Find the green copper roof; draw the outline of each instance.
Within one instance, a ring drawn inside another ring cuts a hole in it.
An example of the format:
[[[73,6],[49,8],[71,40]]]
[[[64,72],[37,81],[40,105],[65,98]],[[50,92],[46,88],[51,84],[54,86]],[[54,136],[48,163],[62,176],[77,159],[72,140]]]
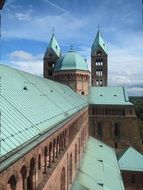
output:
[[[128,147],[130,148],[123,150],[125,151],[120,152],[117,154],[119,166],[121,170],[134,171],[143,171],[143,155],[141,154],[133,148],[132,147]]]
[[[72,51],[70,51],[67,53],[61,58],[60,58],[55,66],[55,71],[64,70],[78,70],[89,71],[87,64],[83,57],[78,53],[71,50]]]
[[[61,52],[60,47],[54,35],[55,34],[53,34],[48,46],[47,51],[46,49],[45,57],[50,57],[51,56],[52,58],[52,55],[57,55],[55,56],[60,57],[61,56]]]
[[[90,87],[90,89],[88,99],[89,104],[106,105],[131,105],[133,104],[129,102],[128,94],[127,96],[126,89],[123,87]]]
[[[78,171],[78,173],[73,184],[72,189],[73,190],[79,190],[77,189],[84,190],[124,190],[124,188],[122,179],[115,153],[113,149],[101,142],[95,139],[96,138],[89,137],[82,157]]]
[[[92,46],[92,52],[90,53],[94,54],[95,52],[96,51],[101,48],[103,49],[106,54],[107,54],[107,48],[106,43],[105,43],[101,34],[99,30],[98,31],[96,37]]]
[[[84,99],[74,92],[68,87],[62,84],[49,80],[37,76],[11,68],[6,66],[0,65],[0,110],[1,114],[0,123],[1,130],[0,137],[0,157],[5,155],[10,152],[15,150],[26,142],[30,141],[35,138],[47,131],[61,122],[67,119],[87,105],[87,103]]]

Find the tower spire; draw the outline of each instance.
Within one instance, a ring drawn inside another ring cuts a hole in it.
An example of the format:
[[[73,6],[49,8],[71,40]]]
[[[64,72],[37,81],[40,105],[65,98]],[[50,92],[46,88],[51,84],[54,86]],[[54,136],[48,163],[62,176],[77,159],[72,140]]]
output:
[[[92,48],[92,52],[90,53],[94,54],[99,47],[99,45],[101,49],[107,54],[107,50],[106,43],[105,43],[100,31],[99,29],[96,35],[96,37],[93,43]]]
[[[98,27],[98,31],[96,35],[96,37],[93,43],[91,51],[91,73],[92,80],[91,78],[92,86],[107,86],[108,74],[108,69],[107,65],[108,59],[107,61],[108,55],[106,45],[101,34],[99,30],[99,24]]]
[[[61,50],[57,40],[56,39],[54,35],[54,28],[52,28],[53,33],[49,43],[46,51],[44,57],[44,68],[43,72],[44,78],[46,78],[53,79],[53,75],[54,67],[57,61],[61,56]]]
[[[52,27],[52,32],[53,36],[55,33],[55,29],[56,28]]]
[[[100,24],[97,25],[98,31],[100,31]]]

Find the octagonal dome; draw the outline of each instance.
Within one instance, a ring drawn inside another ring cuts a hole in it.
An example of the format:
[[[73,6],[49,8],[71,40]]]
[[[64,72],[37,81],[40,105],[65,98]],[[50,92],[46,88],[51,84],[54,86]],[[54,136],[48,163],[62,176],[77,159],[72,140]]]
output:
[[[58,63],[56,63],[54,71],[72,70],[78,70],[89,71],[88,66],[86,62],[82,56],[78,53],[73,51],[74,50],[71,50],[67,53],[56,62]]]

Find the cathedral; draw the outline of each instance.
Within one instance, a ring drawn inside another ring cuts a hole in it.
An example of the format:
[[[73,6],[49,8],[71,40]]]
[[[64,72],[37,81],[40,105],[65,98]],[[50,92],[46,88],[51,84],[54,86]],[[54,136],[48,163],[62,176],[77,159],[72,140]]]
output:
[[[112,87],[108,86],[108,55],[107,46],[99,29],[91,48],[91,72],[88,66],[86,60],[77,52],[71,48],[64,56],[54,34],[52,35],[43,59],[43,77],[39,77],[31,74],[2,65],[0,65],[0,140],[0,190],[108,190],[143,190],[143,155],[139,152],[143,152],[143,148],[137,124],[137,120],[133,104],[129,100],[125,87]]]
[[[132,146],[140,150],[141,146],[141,141],[136,121],[136,117],[134,108],[133,104],[129,102],[129,99],[125,87],[108,87],[108,53],[106,43],[105,43],[100,31],[98,30],[97,34],[91,48],[91,87],[90,84],[90,71],[86,62],[84,58],[80,54],[76,52],[72,49],[63,56],[61,52],[60,47],[53,33],[48,47],[45,54],[44,59],[44,65],[43,72],[44,78],[50,79],[64,84],[70,87],[72,90],[86,98],[89,106],[89,135],[101,140],[110,146],[114,148],[119,150],[127,147]],[[130,131],[130,133],[127,132]]]

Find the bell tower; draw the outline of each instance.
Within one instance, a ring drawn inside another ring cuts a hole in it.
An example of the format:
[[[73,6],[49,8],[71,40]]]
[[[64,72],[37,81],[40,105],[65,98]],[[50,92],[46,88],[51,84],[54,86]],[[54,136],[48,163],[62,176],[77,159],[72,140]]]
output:
[[[91,86],[107,86],[108,82],[108,59],[107,48],[105,43],[99,30],[98,30],[97,34],[92,46],[91,51]]]
[[[44,60],[43,69],[43,74],[44,78],[52,79],[53,81],[53,73],[55,65],[57,61],[61,56],[61,52],[60,47],[55,37],[54,32],[53,34],[50,41],[44,56],[43,62]]]

